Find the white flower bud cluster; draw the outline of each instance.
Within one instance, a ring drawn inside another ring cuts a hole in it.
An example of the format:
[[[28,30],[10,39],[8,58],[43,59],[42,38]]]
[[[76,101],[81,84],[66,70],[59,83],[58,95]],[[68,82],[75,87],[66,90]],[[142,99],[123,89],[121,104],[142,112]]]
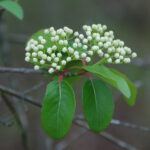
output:
[[[106,63],[113,63],[117,64],[122,63],[128,63],[130,62],[130,58],[133,58],[137,56],[137,54],[131,51],[131,49],[125,46],[123,41],[114,39],[114,35],[112,31],[106,31],[107,27],[106,25],[97,24],[99,25],[92,24],[94,25],[90,26],[84,25],[83,28],[84,32],[85,30],[85,35],[78,32],[73,32],[73,30],[67,27],[61,28],[57,30],[54,29],[54,27],[51,27],[42,31],[41,31],[37,34],[36,34],[29,40],[25,49],[26,51],[25,57],[25,61],[34,63],[34,70],[45,69],[51,74],[55,71],[63,71],[64,68],[67,63],[74,60],[80,60],[84,61],[88,63],[92,61],[94,55],[97,54],[101,57],[107,58],[106,59]]]
[[[96,52],[100,57],[104,57],[106,59],[106,63],[112,63],[117,64],[126,63],[130,63],[131,59],[131,58],[135,58],[138,55],[134,52],[132,52],[132,51],[129,47],[125,46],[124,42],[118,39],[114,39],[114,35],[113,31],[105,31],[107,30],[107,26],[106,25],[96,24],[98,25],[94,24],[91,26],[84,25],[83,28],[84,32],[85,31],[87,37],[86,38],[88,41],[88,45],[90,45],[89,49],[88,54],[94,55]],[[83,40],[84,42],[84,39]]]

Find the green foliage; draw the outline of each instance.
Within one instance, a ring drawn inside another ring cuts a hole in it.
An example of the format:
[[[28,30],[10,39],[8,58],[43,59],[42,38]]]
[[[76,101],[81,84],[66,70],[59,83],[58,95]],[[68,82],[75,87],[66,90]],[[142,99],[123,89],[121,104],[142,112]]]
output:
[[[74,92],[70,86],[77,82],[84,74],[90,78],[83,84],[82,98],[83,108],[85,117],[89,126],[92,131],[96,132],[100,132],[107,128],[113,116],[114,110],[114,105],[111,90],[107,87],[106,82],[116,88],[122,93],[125,98],[126,102],[131,106],[135,105],[136,91],[136,87],[122,74],[111,68],[107,68],[104,64],[110,62],[111,64],[123,63],[117,60],[107,59],[108,54],[102,59],[92,66],[95,52],[94,49],[98,47],[93,45],[93,52],[90,48],[89,51],[82,49],[82,43],[80,48],[75,48],[77,43],[73,43],[72,39],[75,37],[70,35],[72,34],[66,32],[66,36],[61,35],[60,29],[55,31],[53,27],[52,27],[39,31],[32,36],[27,43],[26,50],[26,56],[25,60],[34,64],[34,69],[37,70],[42,69],[48,72],[46,75],[47,77],[51,77],[54,81],[47,85],[46,95],[44,99],[44,104],[42,108],[42,125],[44,129],[48,135],[55,139],[59,139],[65,136],[70,128],[75,110],[75,101]],[[89,72],[93,74],[101,79],[93,79],[89,74]],[[118,46],[118,42],[119,43],[124,46],[123,42],[117,40],[113,42]],[[67,44],[61,45],[62,41],[67,41]],[[117,50],[121,50],[122,54],[125,51],[119,47]],[[101,50],[98,49],[98,54],[102,56]],[[126,47],[124,48],[130,53],[131,50]],[[128,58],[124,58],[125,62],[131,60]],[[114,52],[116,47],[112,47],[115,49],[109,49],[109,51],[114,50]],[[104,43],[106,48],[108,43]],[[80,55],[80,58],[76,57],[76,55]],[[67,60],[68,56],[72,59]],[[61,62],[65,60],[65,64]],[[137,55],[133,53],[133,56]],[[57,67],[61,67],[58,69]]]
[[[59,82],[58,81],[54,81],[47,85],[46,95],[44,99],[44,103],[42,109],[42,124],[44,129],[48,135],[56,139],[59,139],[65,136],[69,129],[71,125],[73,117],[75,110],[75,99],[73,90],[67,82],[63,81],[59,84]]]
[[[18,3],[14,1],[7,0],[3,1],[5,0],[1,1],[0,2],[0,6],[2,6],[3,7],[15,16],[19,19],[22,20],[23,18],[23,11],[21,7]]]
[[[92,66],[90,66],[82,67],[86,70],[92,73],[93,73],[107,82],[122,92],[122,93],[125,97],[126,102],[131,106],[133,106],[135,104],[136,92],[136,88],[125,76],[118,72],[113,69],[108,68],[103,65],[100,65],[96,64]]]
[[[68,63],[65,69],[70,73],[74,73],[85,70],[92,73],[96,75],[100,78],[104,80],[102,81],[98,79],[88,79],[85,83],[83,87],[82,95],[82,99],[84,114],[89,126],[92,131],[99,132],[103,131],[109,125],[113,115],[114,109],[114,105],[111,91],[104,82],[105,81],[119,90],[124,96],[127,103],[131,106],[135,105],[136,92],[136,88],[125,76],[113,69],[105,67],[104,65],[98,63],[94,65],[90,66],[82,66],[82,63],[79,61],[75,61]],[[70,127],[73,116],[75,110],[74,97],[73,91],[67,83],[67,82],[71,85],[75,83],[81,76],[69,77],[64,77],[64,81],[62,81],[61,85],[62,87],[59,86],[58,80],[58,76],[54,75],[55,81],[54,81],[48,85],[44,102],[44,105],[42,111],[42,123],[44,128],[48,135],[56,139],[60,139],[66,134]],[[60,108],[60,113],[58,113],[58,104],[62,99],[62,104]],[[60,89],[65,92],[60,94]],[[61,94],[63,98],[59,98]],[[73,67],[75,69],[69,69]]]
[[[85,82],[83,86],[82,97],[83,108],[85,117],[91,130],[96,132],[100,132],[104,130],[109,124],[112,118],[114,110],[114,105],[111,91],[109,89],[104,81],[105,81],[116,88],[121,91],[124,96],[127,103],[131,106],[135,105],[136,92],[136,88],[125,76],[113,69],[105,67],[104,65],[98,63],[94,65],[90,66],[82,66],[82,62],[72,62],[66,66],[66,70],[71,73],[80,72],[82,67],[82,69],[92,73],[96,75],[100,78],[104,80],[96,79],[92,79],[92,77]],[[60,139],[66,134],[70,127],[75,109],[74,95],[73,91],[69,85],[70,85],[77,81],[81,76],[73,77],[68,77],[70,78],[65,77],[60,86],[58,81],[58,76],[54,76],[56,80],[48,85],[44,102],[44,105],[42,109],[42,121],[43,127],[48,135],[56,139]],[[75,67],[75,69],[71,70],[69,69]]]
[[[85,116],[88,122],[90,129],[96,132],[99,132],[105,129],[109,124],[112,118],[114,110],[114,106],[113,101],[112,94],[110,90],[104,82],[98,79],[93,79],[91,80],[87,80],[84,85],[83,88],[82,99],[84,111]]]

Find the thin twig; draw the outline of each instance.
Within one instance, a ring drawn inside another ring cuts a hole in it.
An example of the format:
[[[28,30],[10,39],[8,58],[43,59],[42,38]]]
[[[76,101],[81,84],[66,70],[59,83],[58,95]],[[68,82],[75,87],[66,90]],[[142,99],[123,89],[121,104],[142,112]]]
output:
[[[23,92],[24,96],[30,94],[32,92],[33,92],[41,87],[44,83],[43,81],[35,85],[31,88],[28,89]],[[28,112],[28,107],[24,101],[22,101],[23,103],[23,105],[25,112]]]
[[[26,115],[23,109],[21,108],[22,106],[19,100],[15,97],[11,97],[11,102],[2,92],[2,96],[9,109],[14,115],[16,121],[21,131],[21,137],[23,145],[25,150],[27,150],[29,149],[28,142],[28,138],[26,130],[26,125],[27,121],[26,119]],[[11,66],[12,63],[11,62],[10,56],[9,41],[7,34],[7,25],[5,21],[5,19],[2,27],[1,25],[2,47],[2,62],[5,67]],[[16,88],[16,82],[17,81],[13,80],[13,75],[11,73],[7,73],[5,77],[7,78],[8,83],[9,83],[11,88]]]
[[[26,96],[23,96],[25,95],[21,93],[14,90],[1,85],[0,86],[0,90],[2,93],[6,93],[10,95],[14,96],[18,98],[28,102],[37,106],[42,107],[42,104],[34,99],[30,97]]]
[[[31,88],[28,89],[24,91],[24,95],[27,95],[34,91],[38,89],[45,84],[43,83],[45,82],[41,82],[35,85]]]
[[[25,96],[21,93],[15,91],[11,89],[9,89],[1,85],[0,86],[0,91],[6,93],[10,95],[15,96],[26,101],[39,107],[42,107],[42,104],[39,102],[38,102],[34,99],[27,96]],[[137,149],[120,140],[105,132],[103,132],[99,134],[101,135],[106,139],[119,146],[122,148],[126,149],[127,150],[135,150]],[[74,123],[87,129],[89,129],[87,123],[86,125],[83,121],[79,120],[76,119],[83,119],[81,118],[74,117],[76,118],[73,120],[73,124]],[[121,123],[120,125],[122,125]],[[137,128],[136,126],[135,128]]]
[[[25,150],[28,150],[29,149],[27,139],[27,134],[26,130],[23,125],[19,114],[18,113],[15,107],[12,103],[13,102],[9,100],[7,96],[6,97],[4,93],[1,94],[1,95],[4,101],[7,105],[9,109],[14,115],[16,121],[21,131],[22,140]]]
[[[13,68],[5,67],[1,67],[0,69],[0,73],[17,73],[30,74],[47,74],[48,72],[44,70],[40,70],[36,71],[32,69],[24,68]]]
[[[146,132],[150,131],[150,128],[145,127],[138,125],[136,125],[131,123],[125,122],[121,122],[123,121],[113,119],[111,122],[111,124],[124,126],[125,127],[136,129],[138,129],[142,131],[148,131]]]
[[[49,74],[48,71],[44,70],[40,70],[36,71],[34,69],[22,68],[14,68],[4,67],[0,67],[0,73],[14,73],[29,74]],[[65,73],[65,77],[81,76],[80,75],[80,71],[79,73],[77,72],[73,73],[67,72]],[[59,73],[60,72],[57,72],[53,73],[53,75],[58,75]]]
[[[37,106],[42,107],[42,104],[36,100],[30,97],[26,96],[23,94],[14,90],[8,88],[4,86],[0,85],[0,91],[8,94],[19,98],[24,100]],[[150,129],[146,127],[140,126],[133,124],[125,122],[122,122],[118,120],[113,119],[111,123],[114,124],[119,125],[123,125],[123,126],[132,128],[139,129],[145,131],[150,131]],[[79,119],[81,120],[85,119],[84,116],[80,115],[79,115],[75,117],[75,119]]]
[[[138,149],[125,142],[117,138],[106,132],[101,132],[100,135],[102,136],[107,140],[108,140],[113,143],[117,145],[117,146],[123,148],[121,149],[130,150],[136,150]]]
[[[148,131],[146,132],[150,131],[150,128],[141,126],[140,125],[136,125],[131,123],[120,121],[121,120],[112,119],[111,124],[116,125],[124,126],[125,127],[136,129],[138,129],[142,131]],[[85,120],[85,117],[82,115],[76,115],[74,119],[77,120]]]
[[[0,120],[0,124],[4,126],[11,127],[14,123],[15,122],[8,121]]]
[[[8,88],[4,86],[0,85],[0,91],[8,94],[19,98],[30,103],[40,107],[42,107],[42,103],[41,103],[34,99],[30,97],[26,96],[23,94],[14,90]],[[143,131],[150,131],[150,130],[149,128],[137,125],[125,122],[122,122],[118,120],[113,119],[111,123],[117,125],[121,125],[127,127],[138,129],[142,130]],[[80,115],[76,115],[78,116],[75,116],[75,120],[78,119],[83,120],[85,119],[84,116]]]
[[[130,150],[138,150],[136,148],[132,146],[127,143],[126,143],[123,141],[113,136],[106,132],[102,132],[98,134],[102,136],[105,138],[105,139],[118,146],[119,147],[123,148],[121,149]],[[80,120],[73,120],[73,124],[74,122],[75,124],[88,130],[89,130],[89,129],[88,125],[84,122]]]
[[[72,143],[78,139],[88,131],[85,129],[83,129],[75,133],[73,133],[73,135],[66,139],[61,142],[60,142],[55,146],[54,150],[64,150],[69,147]]]

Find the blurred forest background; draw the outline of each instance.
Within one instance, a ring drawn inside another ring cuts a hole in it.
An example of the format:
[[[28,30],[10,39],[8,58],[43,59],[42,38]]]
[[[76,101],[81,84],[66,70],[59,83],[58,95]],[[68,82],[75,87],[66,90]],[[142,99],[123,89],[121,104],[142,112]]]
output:
[[[88,24],[99,23],[107,25],[109,29],[114,31],[116,37],[122,40],[138,54],[138,58],[132,62],[132,65],[114,65],[110,67],[116,68],[139,86],[135,107],[130,107],[124,102],[123,97],[118,95],[117,91],[114,90],[115,104],[115,111],[114,118],[126,122],[128,122],[143,126],[150,127],[150,77],[150,6],[150,0],[29,0],[20,0],[20,3],[24,10],[24,17],[23,22],[17,19],[9,13],[5,12],[0,21],[0,67],[14,67],[18,68],[22,67],[27,68],[32,68],[32,65],[24,61],[25,47],[25,43],[28,37],[39,30],[48,27],[53,26],[56,28],[60,28],[64,26],[68,26],[75,30],[80,30],[83,24]],[[34,150],[62,150],[64,146],[66,150],[121,150],[122,148],[117,146],[98,135],[89,131],[86,131],[79,127],[73,124],[69,133],[65,138],[60,141],[55,141],[48,137],[41,126],[40,108],[30,104],[22,102],[15,98],[11,97],[12,100],[15,104],[19,113],[23,127],[26,131],[26,133],[29,149]],[[0,72],[0,84],[14,89],[20,92],[23,92],[31,88],[35,85],[39,85],[39,88],[28,95],[42,102],[46,84],[51,81],[49,78],[38,75],[10,74],[12,73],[4,74]],[[146,131],[141,131],[137,129],[127,128],[122,126],[110,125],[106,131],[112,135],[134,146],[140,150],[150,150],[150,132]],[[0,150],[22,150],[24,149],[21,138],[22,127],[18,126],[16,122],[12,126],[8,127],[0,124]],[[15,120],[4,101],[0,98],[0,120]],[[81,85],[84,79],[81,79],[74,87],[77,97],[77,107],[76,114],[82,114],[81,99]],[[68,145],[65,147],[66,141],[71,140],[72,136],[78,136],[74,140],[70,141]]]

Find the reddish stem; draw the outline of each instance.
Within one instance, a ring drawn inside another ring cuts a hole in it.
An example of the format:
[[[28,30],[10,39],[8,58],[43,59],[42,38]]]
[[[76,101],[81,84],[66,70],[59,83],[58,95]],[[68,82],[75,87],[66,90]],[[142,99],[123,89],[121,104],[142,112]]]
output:
[[[63,74],[60,74],[59,77],[59,83],[60,85],[63,79]]]
[[[86,73],[86,75],[92,82],[92,76],[88,73]]]
[[[87,65],[86,61],[82,60],[82,65],[85,66]]]
[[[83,75],[87,73],[87,71],[86,70],[82,70],[77,74],[79,75]]]

